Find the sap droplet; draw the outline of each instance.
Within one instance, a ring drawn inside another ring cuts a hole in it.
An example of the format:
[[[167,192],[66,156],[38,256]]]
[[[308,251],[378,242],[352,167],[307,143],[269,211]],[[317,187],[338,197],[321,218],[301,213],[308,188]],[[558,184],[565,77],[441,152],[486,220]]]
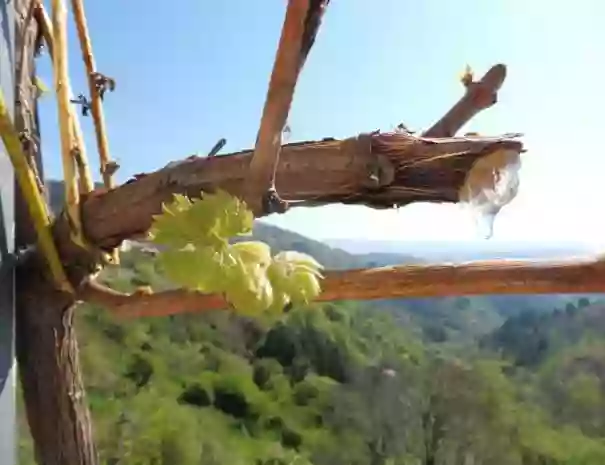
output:
[[[466,179],[459,192],[459,201],[469,209],[476,222],[479,233],[487,239],[492,238],[495,219],[500,210],[514,199],[518,191],[519,185],[519,178],[518,174],[521,165],[518,151],[503,149],[494,152],[478,160],[469,171]]]
[[[488,240],[493,236],[494,226],[496,215],[495,213],[484,212],[474,211],[473,214],[475,222],[478,235],[482,238]]]

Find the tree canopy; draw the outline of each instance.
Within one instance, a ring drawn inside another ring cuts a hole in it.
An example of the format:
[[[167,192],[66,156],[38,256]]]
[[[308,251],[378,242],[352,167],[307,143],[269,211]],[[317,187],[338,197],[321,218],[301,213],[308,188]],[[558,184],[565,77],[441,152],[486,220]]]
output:
[[[470,459],[477,464],[593,464],[605,459],[603,367],[605,354],[598,322],[604,316],[603,307],[590,296],[561,302],[557,310],[550,301],[533,301],[534,310],[521,311],[521,300],[431,299],[422,302],[399,300],[371,304],[350,302],[318,304],[294,308],[284,317],[269,316],[252,318],[227,311],[123,321],[101,308],[87,305],[78,311],[77,326],[80,336],[84,379],[102,463],[131,465],[260,464],[403,464],[444,465]],[[135,247],[121,255],[121,266],[109,268],[100,279],[115,289],[127,292],[143,284],[160,290],[168,284],[160,266],[146,250]],[[275,228],[259,228],[255,236],[276,247],[290,248],[294,239],[302,249],[315,243]],[[21,463],[33,464],[32,447],[22,420]],[[343,253],[326,248],[317,258],[329,262]],[[546,335],[548,351],[541,349],[542,334]],[[485,318],[482,327],[472,324],[478,318]],[[442,329],[443,337],[434,337],[436,327]],[[438,314],[449,315],[449,320],[437,319]]]

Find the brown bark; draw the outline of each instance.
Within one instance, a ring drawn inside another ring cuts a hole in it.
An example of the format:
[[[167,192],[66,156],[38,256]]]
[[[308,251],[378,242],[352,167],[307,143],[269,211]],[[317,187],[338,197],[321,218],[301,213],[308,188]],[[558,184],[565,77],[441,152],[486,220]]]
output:
[[[80,370],[77,340],[73,320],[75,302],[71,296],[56,291],[42,272],[45,265],[34,260],[28,266],[20,267],[17,274],[17,353],[28,422],[34,443],[37,462],[41,465],[94,465],[98,463],[93,439],[92,426]]]
[[[312,206],[334,203],[359,204],[377,208],[390,208],[416,202],[458,202],[459,190],[473,164],[479,159],[501,148],[510,148],[516,151],[522,151],[522,144],[512,136],[433,139],[419,138],[409,134],[395,133],[365,135],[345,140],[329,140],[283,145],[276,180],[276,186],[281,198],[290,202],[291,206]],[[110,191],[95,191],[82,203],[82,219],[86,237],[93,243],[108,250],[118,245],[122,240],[142,235],[149,229],[153,215],[160,213],[162,203],[169,201],[174,193],[183,193],[197,197],[204,191],[220,188],[246,200],[245,181],[251,156],[251,150],[234,154],[205,158],[193,157],[137,179]]]
[[[254,155],[251,160],[246,188],[248,192],[249,206],[254,212],[282,212],[287,208],[287,204],[281,200],[275,190],[275,176],[281,149],[281,136],[286,123],[298,78],[314,42],[324,12],[329,2],[322,0],[289,0],[275,60],[255,146]]]
[[[17,354],[27,416],[35,448],[38,463],[45,465],[96,465],[97,458],[92,438],[92,429],[80,373],[76,335],[73,326],[73,298],[54,289],[46,273],[45,263],[34,255],[28,262],[18,268],[16,276]],[[36,105],[32,80],[35,74],[34,49],[38,31],[36,21],[17,20],[17,64],[17,99],[15,123],[19,131],[27,131],[32,137],[30,151],[37,166],[41,171]],[[35,243],[35,234],[31,225],[25,203],[17,189],[16,196],[16,241],[19,246]],[[19,13],[16,18],[27,18],[32,0],[19,0],[16,4]]]
[[[494,105],[497,101],[497,94],[504,82],[506,75],[506,67],[502,64],[498,64],[493,66],[479,81],[474,81],[472,75],[466,75],[463,81],[466,91],[462,98],[439,120],[430,128],[423,133],[423,137],[452,137],[469,121],[478,113]]]
[[[439,297],[457,295],[516,294],[592,293],[605,293],[605,260],[594,259],[582,261],[547,261],[543,262],[513,261],[498,261],[451,265],[398,266],[369,269],[327,272],[317,301],[391,299],[419,297]],[[200,312],[228,307],[219,295],[207,295],[178,289],[152,294],[137,294],[130,296],[114,292],[109,292],[87,284],[82,291],[82,297],[106,306],[118,315],[127,318],[170,315],[188,312]]]

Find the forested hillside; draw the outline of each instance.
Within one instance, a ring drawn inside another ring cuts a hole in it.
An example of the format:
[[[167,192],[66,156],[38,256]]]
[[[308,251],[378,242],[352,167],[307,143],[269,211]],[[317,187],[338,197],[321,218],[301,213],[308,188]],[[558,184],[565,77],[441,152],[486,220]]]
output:
[[[85,382],[103,464],[111,465],[471,465],[602,465],[605,461],[605,308],[592,297],[498,297],[426,299],[333,303],[293,309],[281,318],[251,318],[222,311],[123,322],[102,309],[85,305],[78,311],[77,324]],[[254,234],[277,250],[294,249],[310,253],[331,269],[364,266],[377,257],[352,255],[286,231],[259,223]],[[122,268],[107,268],[102,281],[122,291],[146,284],[159,289],[169,285],[152,256],[135,247],[122,255]],[[21,412],[20,464],[33,465],[34,459],[24,417]]]
[[[420,339],[415,321],[400,319],[392,302],[390,310],[367,303],[338,303],[294,309],[281,319],[249,318],[222,311],[122,322],[101,309],[85,306],[79,310],[78,325],[84,374],[103,463],[128,465],[287,464],[333,465],[406,464],[598,464],[605,463],[604,389],[605,345],[602,341],[602,309],[583,300],[561,312],[539,312],[529,319],[527,311],[512,317],[499,329],[483,337],[480,345],[469,346],[474,334],[456,351],[442,350],[450,346]],[[166,285],[151,257],[135,249],[123,256],[124,271],[108,270],[104,281],[125,290],[141,284]],[[533,348],[524,348],[528,334],[546,334],[556,343],[546,357],[530,357],[531,363],[517,363],[516,354],[532,353]],[[31,445],[22,419],[21,465],[33,464]],[[467,300],[462,307],[450,309],[452,313],[469,312]]]

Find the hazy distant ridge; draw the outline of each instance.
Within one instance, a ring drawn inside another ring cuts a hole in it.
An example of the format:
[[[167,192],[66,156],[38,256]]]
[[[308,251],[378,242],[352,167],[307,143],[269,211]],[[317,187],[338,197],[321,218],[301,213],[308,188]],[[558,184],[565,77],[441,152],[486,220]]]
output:
[[[538,243],[488,240],[471,242],[423,241],[414,242],[344,239],[332,239],[323,241],[328,245],[339,248],[354,254],[382,253],[389,254],[400,254],[417,257],[420,261],[429,262],[454,262],[497,259],[561,259],[582,256],[588,256],[595,253],[594,248],[588,244],[568,242],[562,243]]]

